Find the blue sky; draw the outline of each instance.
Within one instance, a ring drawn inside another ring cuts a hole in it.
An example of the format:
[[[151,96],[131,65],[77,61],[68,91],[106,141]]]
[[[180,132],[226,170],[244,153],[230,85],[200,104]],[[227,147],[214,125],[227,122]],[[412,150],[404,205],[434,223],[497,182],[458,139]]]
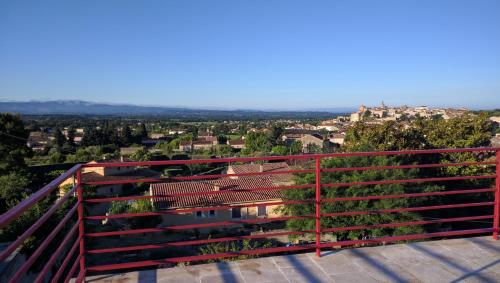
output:
[[[0,1],[0,100],[82,99],[88,101],[153,105],[227,108],[288,109],[322,109],[379,104],[381,100],[390,105],[463,106],[473,108],[487,108],[500,107],[500,1],[486,0],[301,1],[254,0],[208,1],[169,0],[147,1],[106,0],[58,1]]]

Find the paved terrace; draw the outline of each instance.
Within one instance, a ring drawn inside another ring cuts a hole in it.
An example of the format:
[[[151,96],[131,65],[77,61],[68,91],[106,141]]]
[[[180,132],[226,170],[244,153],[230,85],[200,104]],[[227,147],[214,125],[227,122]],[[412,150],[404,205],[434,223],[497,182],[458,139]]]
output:
[[[111,275],[103,275],[87,277],[87,282],[125,283],[146,282],[173,282],[177,283],[186,282],[238,282],[253,283],[270,282],[274,283],[287,282],[354,282],[358,283],[373,282],[500,282],[500,241],[495,241],[490,237],[481,237],[445,240],[383,246],[358,248],[323,252],[322,258],[318,258],[312,253],[271,257],[237,261],[133,272]]]

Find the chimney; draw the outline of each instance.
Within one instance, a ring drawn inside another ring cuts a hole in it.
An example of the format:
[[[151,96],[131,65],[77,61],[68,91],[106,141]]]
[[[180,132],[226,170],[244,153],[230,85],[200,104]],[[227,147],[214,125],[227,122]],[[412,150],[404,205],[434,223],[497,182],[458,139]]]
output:
[[[220,191],[220,185],[218,184],[214,184],[214,191]]]
[[[260,173],[264,172],[264,168],[263,164],[259,164],[259,172],[262,172]]]

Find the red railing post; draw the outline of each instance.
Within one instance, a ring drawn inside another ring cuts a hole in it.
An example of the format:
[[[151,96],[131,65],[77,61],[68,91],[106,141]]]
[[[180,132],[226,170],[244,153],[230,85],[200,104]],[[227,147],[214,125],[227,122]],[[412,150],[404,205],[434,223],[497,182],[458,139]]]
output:
[[[81,179],[81,168],[76,172],[77,186],[77,191],[78,209],[77,207],[79,226],[79,241],[80,253],[79,251],[80,258],[79,262],[80,268],[80,273],[85,274],[86,270],[85,265],[85,255],[84,232],[84,205],[83,201],[84,201],[83,191]]]
[[[496,176],[494,200],[494,210],[493,231],[493,239],[498,240],[499,231],[500,213],[500,150],[496,150]]]
[[[315,197],[316,195],[315,203],[315,207],[316,213],[315,217],[316,235],[316,254],[319,258],[321,255],[320,243],[321,241],[321,220],[320,222],[321,216],[321,159],[322,158],[318,157],[315,160],[315,167],[316,173],[315,171],[316,176],[315,185]]]

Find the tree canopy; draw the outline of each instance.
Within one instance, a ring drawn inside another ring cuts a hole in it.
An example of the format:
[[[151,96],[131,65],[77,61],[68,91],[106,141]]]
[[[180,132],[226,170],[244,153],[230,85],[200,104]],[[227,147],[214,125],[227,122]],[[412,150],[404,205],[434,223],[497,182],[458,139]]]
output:
[[[25,129],[24,124],[19,115],[14,115],[7,113],[0,113],[0,174],[4,174],[10,171],[13,171],[26,168],[24,158],[29,156],[31,152],[27,145],[27,139],[29,135],[28,131]]]
[[[357,123],[347,132],[345,145],[343,150],[347,152],[402,150],[439,148],[479,147],[488,145],[493,125],[483,116],[464,115],[463,117],[446,120],[417,119],[409,123],[392,121],[379,125]],[[482,166],[459,166],[453,167],[418,169],[375,170],[321,173],[321,184],[404,179],[468,175],[480,175],[492,169]],[[342,197],[374,196],[436,191],[452,189],[488,186],[489,180],[471,180],[436,184],[431,183],[376,185],[364,186],[322,187],[321,197],[331,199]],[[321,168],[344,168],[409,164],[452,163],[470,161],[481,161],[489,157],[472,153],[459,153],[455,154],[420,155],[414,156],[401,155],[393,156],[336,158],[324,159]],[[322,204],[322,213],[327,213],[402,208],[414,206],[425,206],[445,201],[441,198],[420,197],[412,199],[404,198],[373,200],[333,202]],[[423,213],[376,213],[372,214],[323,218],[321,224],[323,228],[341,227],[421,220]],[[426,232],[427,226],[403,226],[395,228],[360,229],[336,233],[339,240],[360,239],[367,236],[374,237],[385,235],[397,235]],[[313,215],[316,208],[312,205],[286,205],[284,211],[290,215]],[[312,190],[289,190],[285,192],[287,199],[298,200],[313,199],[316,193]],[[313,229],[315,224],[314,219],[291,220],[287,222],[288,227],[294,230],[304,230]],[[298,184],[315,184],[315,174],[299,174],[296,180]],[[480,198],[485,196],[468,196],[446,197],[447,203],[463,203],[465,198]],[[447,212],[439,212],[441,218]]]

